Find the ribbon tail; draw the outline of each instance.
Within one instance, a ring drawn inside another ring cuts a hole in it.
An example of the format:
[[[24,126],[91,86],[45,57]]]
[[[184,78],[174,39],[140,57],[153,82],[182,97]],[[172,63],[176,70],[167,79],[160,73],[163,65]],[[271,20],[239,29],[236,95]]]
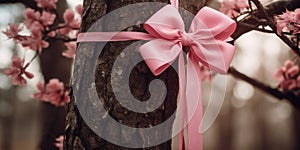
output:
[[[171,5],[172,5],[178,9],[179,5],[179,4],[178,0],[170,0]]]
[[[180,120],[179,118],[180,122],[179,127],[181,131],[180,130],[179,137],[179,150],[185,150],[184,130],[186,124],[187,110],[186,97],[185,93],[186,89],[186,74],[185,69],[183,52],[181,51],[179,55],[178,66],[179,85],[180,89],[178,90],[180,91],[179,98],[179,108],[180,114],[179,112]]]
[[[189,58],[187,60],[187,79],[186,94],[187,100],[188,120],[187,130],[188,138],[188,149],[191,150],[202,150],[203,148],[203,136],[201,133],[197,132],[199,128],[202,118],[202,91],[201,78],[199,78],[199,73],[198,69],[199,65],[196,61],[194,61]]]

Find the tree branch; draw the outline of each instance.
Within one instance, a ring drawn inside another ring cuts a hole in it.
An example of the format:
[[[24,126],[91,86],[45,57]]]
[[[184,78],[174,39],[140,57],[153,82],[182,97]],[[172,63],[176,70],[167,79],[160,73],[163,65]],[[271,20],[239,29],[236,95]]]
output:
[[[269,25],[275,34],[291,48],[299,57],[300,55],[300,50],[297,45],[296,45],[291,41],[290,41],[288,37],[287,37],[283,34],[281,34],[281,35],[277,33],[277,29],[276,25],[273,20],[273,18],[271,18],[267,12],[264,7],[260,2],[259,0],[251,0],[256,6],[258,10],[258,12],[262,13],[269,24]]]
[[[253,25],[241,22],[239,23],[240,27],[244,27],[254,30],[266,33],[275,33],[271,30],[268,30],[263,28],[259,28],[258,26]]]
[[[264,14],[263,14],[257,10],[252,10],[254,11],[245,16],[238,22],[237,21],[238,26],[237,30],[235,32],[232,36],[234,39],[240,38],[239,37],[245,33],[253,30],[253,27],[257,28],[260,25],[262,25],[262,23],[260,19],[264,19],[265,18]],[[278,0],[278,1],[270,3],[269,3],[266,5],[265,5],[264,9],[266,9],[269,16],[273,16],[277,14],[280,14],[286,10],[287,7],[289,10],[293,10],[299,7],[300,7],[299,4],[300,5],[298,0]],[[245,24],[244,23],[251,25],[251,27],[246,27],[241,24]],[[276,31],[272,33],[276,33]]]
[[[255,87],[279,99],[279,100],[286,99],[290,102],[298,109],[300,109],[300,96],[295,95],[294,93],[289,91],[285,92],[281,91],[276,88],[273,88],[265,84],[247,76],[238,71],[233,67],[230,67],[228,71],[228,73],[235,77],[236,78],[243,80]]]
[[[295,51],[298,56],[300,56],[300,51],[298,47],[294,45],[292,41],[285,36],[277,34],[276,26],[273,20],[270,16],[277,15],[275,14],[280,14],[285,11],[286,7],[290,10],[293,10],[299,7],[299,3],[295,8],[294,4],[298,0],[281,1],[277,1],[269,4],[264,7],[258,0],[251,0],[256,6],[258,10],[255,10],[247,16],[238,22],[237,21],[238,26],[236,31],[232,36],[235,40],[245,33],[254,30],[260,30],[263,32],[271,33],[275,33],[282,40],[292,49]],[[255,79],[251,78],[244,74],[236,70],[235,68],[231,67],[228,72],[230,74],[234,77],[244,81],[261,90],[279,99],[279,100],[286,99],[291,103],[298,109],[300,109],[300,95],[296,95],[296,94],[290,91],[281,91],[277,88],[273,88]],[[265,22],[270,26],[272,30],[259,29],[259,25],[266,25]]]
[[[78,39],[76,38],[72,38],[65,36],[55,36],[57,37],[52,37],[48,39],[60,40],[66,42],[70,42],[74,41],[74,42]]]

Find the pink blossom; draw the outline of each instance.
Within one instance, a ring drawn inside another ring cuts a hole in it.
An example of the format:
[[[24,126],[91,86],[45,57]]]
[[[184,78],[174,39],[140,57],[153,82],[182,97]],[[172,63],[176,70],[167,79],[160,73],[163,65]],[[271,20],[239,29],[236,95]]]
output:
[[[295,18],[296,22],[300,23],[300,8],[299,8],[295,10]]]
[[[74,59],[76,55],[76,43],[74,42],[68,42],[70,43],[65,43],[65,44],[67,48],[67,50],[66,50],[61,54],[64,56],[68,58],[73,58]]]
[[[63,106],[69,102],[70,100],[69,95],[68,97],[69,92],[65,90],[64,84],[57,79],[51,79],[47,85],[46,85],[42,82],[40,82],[37,84],[38,92],[33,95],[33,97],[42,101],[48,102],[56,106]]]
[[[42,33],[43,27],[39,22],[35,21],[36,22],[33,22],[30,28],[29,28],[31,32],[31,35],[34,37],[38,37],[36,38],[42,37]]]
[[[71,22],[75,19],[75,14],[73,10],[69,9],[68,9],[64,12],[63,16],[64,20],[67,24]]]
[[[46,96],[47,98],[47,95],[44,82],[42,81],[40,81],[36,86],[39,92],[36,93],[32,96],[36,99],[43,100],[43,101],[47,101]]]
[[[64,26],[65,25],[67,27],[60,29],[59,28],[59,32],[62,34],[66,34],[70,33],[73,29],[79,28],[81,23],[79,22],[82,22],[78,19],[75,19],[75,14],[73,10],[69,9],[67,9],[64,13],[63,17],[65,22]]]
[[[41,23],[42,24],[45,26],[52,25],[53,24],[56,17],[56,15],[48,12],[47,11],[43,11],[41,16],[40,16],[39,20]]]
[[[77,5],[75,9],[78,14],[82,15],[83,10],[83,6],[81,5]]]
[[[295,88],[296,88],[297,84],[297,79],[296,81],[298,74],[299,76],[299,67],[295,65],[289,60],[285,62],[285,66],[277,68],[273,76],[279,81],[279,87],[283,89],[284,90],[291,90]]]
[[[52,31],[48,33],[48,36],[51,37],[55,37],[56,36],[56,32],[54,31]]]
[[[27,8],[24,13],[26,19],[25,19],[24,23],[27,28],[31,31],[31,35],[29,36],[24,37],[20,42],[21,43],[23,47],[38,51],[40,54],[42,49],[43,48],[47,48],[49,45],[49,43],[43,39],[43,31],[44,31],[49,28],[47,27],[55,22],[56,15],[46,11],[42,11],[42,13],[32,10],[34,9]],[[37,2],[41,5],[43,5],[47,3],[51,4],[52,3],[56,4],[54,3],[58,0],[38,0]],[[51,32],[47,34],[49,35],[47,36],[55,36],[55,32]]]
[[[57,138],[56,139],[56,143],[53,144],[60,150],[63,150],[63,148],[64,136],[62,135]]]
[[[295,34],[299,33],[300,29],[300,9],[296,9],[295,12],[286,10],[286,12],[280,15],[274,17],[276,23],[277,29],[277,33],[280,34],[285,31],[290,33]]]
[[[47,95],[47,99],[48,99],[50,103],[56,103],[61,100],[62,94],[64,91],[64,86],[62,82],[61,82],[57,79],[52,79],[52,81],[51,79],[47,85],[46,84]]]
[[[56,106],[62,106],[69,102],[70,100],[69,95],[68,97],[69,92],[65,91],[64,86],[64,84],[57,79],[51,79],[47,85],[46,84],[47,97],[50,103]]]
[[[9,24],[9,29],[8,29],[5,31],[2,32],[10,39],[12,38],[15,42],[17,42],[23,39],[23,36],[19,35],[19,32],[23,31],[22,30],[22,28],[18,26],[20,25],[18,24]]]
[[[44,31],[48,26],[53,24],[56,17],[56,15],[46,11],[43,11],[41,15],[41,13],[30,8],[27,8],[24,13],[25,17],[25,19],[24,23],[29,30],[34,23],[37,25],[38,22],[40,26],[41,26]]]
[[[23,68],[24,62],[25,61],[16,56],[13,56],[12,59],[12,64],[10,68],[4,70],[3,73],[8,76],[12,78],[12,83],[13,85],[17,85],[24,86],[26,84],[26,80],[24,79],[23,74],[28,78],[31,79],[35,76],[31,73],[26,71],[26,69],[29,65],[29,63],[27,63]]]
[[[28,48],[32,49],[30,50],[35,50],[41,53],[42,48],[47,48],[49,45],[49,43],[42,39],[42,28],[43,28],[39,22],[35,21],[36,22],[33,22],[30,29],[32,35],[24,37],[25,38],[21,41],[19,42],[21,43],[23,47]]]
[[[287,80],[286,80],[280,83],[280,88],[282,88],[284,90],[294,90],[292,89],[296,88],[297,84],[296,85],[296,80],[293,80],[289,79]]]
[[[36,11],[30,8],[26,8],[28,9],[25,9],[24,13],[25,19],[24,23],[28,29],[29,28],[30,28],[33,23],[33,22],[38,21],[40,17],[40,13],[38,12],[34,12]]]
[[[49,43],[42,39],[42,38],[43,37],[39,36],[32,35],[28,37],[27,36],[25,40],[21,41],[22,46],[26,48],[30,48],[31,50],[35,50],[39,52],[40,54],[42,49],[42,48],[46,48],[49,47]]]
[[[50,103],[56,106],[63,106],[70,102],[69,92],[67,91],[65,92],[61,95],[60,99],[50,99]]]
[[[213,76],[212,71],[207,67],[203,65],[200,65],[200,75],[202,80],[204,80],[211,81],[211,80]]]
[[[276,22],[278,29],[280,32],[286,27],[288,27],[289,24],[293,22],[294,22],[294,13],[290,11],[286,10],[286,12],[281,15],[278,15],[278,17],[276,17]]]
[[[244,10],[249,8],[248,0],[223,0],[222,4],[221,5],[220,11],[228,16],[232,18],[236,17]]]
[[[48,9],[51,10],[56,9],[56,6],[57,0],[34,0],[37,2],[37,6],[44,9]]]

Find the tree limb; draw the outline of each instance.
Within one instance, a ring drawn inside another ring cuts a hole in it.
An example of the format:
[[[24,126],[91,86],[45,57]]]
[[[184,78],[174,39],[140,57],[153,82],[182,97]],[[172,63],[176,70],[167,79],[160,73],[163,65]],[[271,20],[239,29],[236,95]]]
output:
[[[259,12],[262,13],[269,24],[269,25],[276,35],[290,47],[299,57],[300,55],[300,50],[297,45],[296,45],[291,41],[283,34],[281,34],[281,35],[277,33],[277,29],[276,25],[273,20],[267,12],[264,7],[260,2],[259,0],[251,0],[256,6]]]
[[[268,23],[272,30],[272,33],[276,34],[279,38],[285,42],[289,47],[295,51],[298,56],[300,56],[300,51],[298,46],[294,45],[293,42],[284,35],[277,34],[276,26],[273,20],[274,19],[269,16],[273,16],[277,14],[281,14],[287,7],[289,10],[293,10],[299,7],[299,2],[295,2],[298,0],[282,1],[277,1],[269,4],[264,7],[258,0],[250,0],[255,4],[257,8],[253,13],[248,15],[238,22],[238,27],[232,37],[236,39],[245,33],[254,30],[259,30],[258,26],[263,24],[259,21],[264,18]],[[257,88],[277,98],[280,100],[285,99],[292,103],[297,109],[300,109],[300,95],[296,95],[296,94],[290,91],[281,91],[277,88],[273,88],[255,79],[251,78],[231,67],[228,72],[230,74],[236,78],[243,80],[248,83]],[[270,33],[270,31],[267,32]]]
[[[248,83],[257,88],[279,99],[279,100],[286,99],[290,102],[298,109],[300,109],[300,100],[299,102],[300,97],[298,94],[298,96],[296,95],[292,92],[288,91],[284,92],[277,89],[278,88],[273,88],[265,84],[247,76],[248,75],[243,74],[235,69],[234,67],[230,67],[229,71],[227,72],[236,78],[243,80]]]

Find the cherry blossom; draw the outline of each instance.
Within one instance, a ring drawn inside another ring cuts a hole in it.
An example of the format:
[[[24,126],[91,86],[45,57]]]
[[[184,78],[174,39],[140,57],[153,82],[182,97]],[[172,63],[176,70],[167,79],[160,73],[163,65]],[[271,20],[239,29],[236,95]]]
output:
[[[202,80],[204,80],[211,81],[211,80],[213,76],[212,71],[207,67],[203,65],[200,65],[200,75]]]
[[[32,36],[37,37],[42,37],[42,33],[43,27],[39,22],[35,22],[31,25],[30,29],[31,33]]]
[[[64,13],[63,17],[65,22],[63,25],[67,26],[66,27],[61,29],[59,29],[59,32],[62,34],[68,34],[74,29],[76,29],[80,27],[81,21],[80,19],[75,19],[75,12],[73,10],[69,9],[67,9]]]
[[[64,56],[68,58],[70,58],[74,59],[76,55],[76,43],[74,42],[68,42],[70,43],[65,43],[65,44],[67,48],[67,50],[66,50],[61,54]]]
[[[25,14],[26,19],[24,22],[24,23],[29,30],[31,31],[31,35],[23,38],[20,42],[21,43],[23,47],[38,51],[40,54],[42,49],[43,48],[47,48],[49,45],[49,43],[43,39],[42,31],[43,31],[48,28],[49,25],[53,24],[54,21],[56,17],[56,15],[45,11],[43,11],[41,15],[39,12],[35,12],[33,9],[27,8],[29,9],[26,9],[24,14]],[[52,33],[49,35],[55,36],[55,33],[51,32],[50,33]]]
[[[48,12],[47,11],[43,11],[42,14],[39,19],[40,23],[45,26],[52,25],[53,24],[56,17],[56,15]]]
[[[47,94],[47,98],[49,99],[56,100],[54,101],[59,100],[60,100],[62,93],[64,90],[64,84],[57,79],[53,79],[51,80],[50,80],[48,84],[46,86]]]
[[[28,78],[31,79],[35,76],[31,73],[26,71],[26,69],[29,65],[29,63],[27,63],[24,67],[24,60],[23,60],[16,56],[13,56],[12,59],[12,64],[10,68],[4,70],[3,73],[8,76],[12,78],[12,83],[13,85],[17,85],[24,86],[26,83],[26,81],[23,75],[24,75]]]
[[[47,95],[45,87],[45,83],[42,81],[40,81],[36,86],[39,92],[38,92],[33,95],[33,98],[41,100],[47,101],[46,97]]]
[[[17,24],[9,24],[9,29],[8,29],[5,31],[2,32],[10,39],[12,39],[16,42],[18,42],[23,39],[23,36],[19,35],[19,32],[23,31],[22,30],[22,28]]]
[[[232,18],[236,17],[244,10],[248,9],[249,7],[248,0],[223,0],[222,4],[221,5],[220,11],[228,16]]]
[[[24,13],[25,19],[24,23],[26,26],[26,27],[30,29],[33,24],[37,25],[38,22],[42,28],[43,29],[45,30],[48,26],[53,24],[56,17],[56,15],[46,11],[42,11],[42,13],[41,13],[30,8],[27,8]]]
[[[55,37],[56,36],[56,32],[54,31],[52,31],[47,34],[49,37]]]
[[[34,98],[43,101],[48,102],[56,106],[63,106],[69,102],[70,100],[69,96],[69,92],[65,90],[64,84],[57,79],[55,78],[53,79],[51,79],[48,84],[45,85],[43,82],[39,82],[37,85],[38,92],[33,95]]]
[[[279,81],[279,88],[283,89],[284,90],[291,90],[296,88],[297,86],[297,81],[299,86],[300,84],[299,85],[300,78],[296,76],[299,76],[299,67],[295,65],[294,64],[294,63],[289,60],[285,62],[285,66],[277,68],[273,76]]]
[[[53,144],[60,150],[63,150],[63,148],[64,136],[62,135],[57,138],[56,139],[56,143]]]
[[[299,8],[294,11],[295,13],[295,22],[300,23],[300,8]]]
[[[58,0],[34,0],[37,2],[37,6],[44,9],[48,9],[51,10],[56,9],[56,4]]]
[[[23,47],[38,51],[40,54],[42,49],[43,48],[47,48],[49,45],[49,43],[43,39],[43,37],[42,32],[46,30],[47,29],[49,25],[53,24],[54,21],[56,17],[56,15],[45,11],[41,12],[43,13],[37,12],[30,8],[27,8],[24,13],[26,19],[24,22],[25,26],[31,31],[31,35],[29,36],[24,37],[20,42],[21,43]],[[49,35],[55,36],[55,33],[51,32],[50,31]]]
[[[76,12],[80,15],[82,15],[83,10],[83,6],[81,5],[77,5],[75,8]]]
[[[24,23],[27,28],[30,28],[32,24],[36,21],[38,21],[40,17],[40,13],[38,12],[34,12],[36,11],[30,8],[26,8],[28,9],[25,9],[24,13],[25,19]]]
[[[31,50],[35,50],[39,52],[39,54],[41,53],[42,49],[42,48],[46,48],[49,47],[49,43],[44,40],[43,40],[41,36],[37,36],[33,34],[33,35],[30,36],[25,38],[25,40],[21,41],[22,46],[26,48],[30,48]]]
[[[274,17],[276,23],[277,29],[277,33],[280,34],[283,32],[289,32],[293,34],[295,34],[299,33],[300,29],[300,9],[295,9],[297,10],[293,11],[286,10],[285,13],[282,14]]]

